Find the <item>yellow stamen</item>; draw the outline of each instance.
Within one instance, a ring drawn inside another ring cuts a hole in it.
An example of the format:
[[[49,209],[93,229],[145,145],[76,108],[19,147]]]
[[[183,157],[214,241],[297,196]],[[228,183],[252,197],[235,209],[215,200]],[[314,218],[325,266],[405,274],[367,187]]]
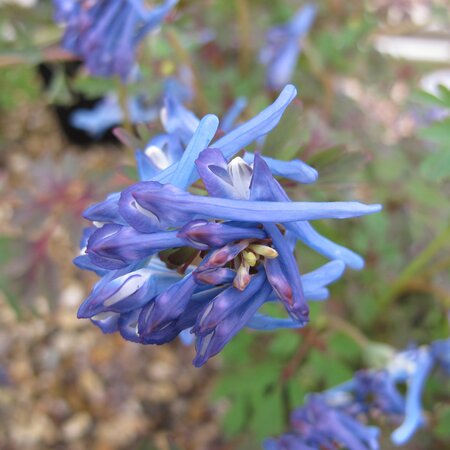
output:
[[[259,244],[250,244],[248,248],[258,255],[260,255],[270,259],[274,259],[274,258],[278,257],[278,252],[274,249],[271,247]]]
[[[246,263],[251,267],[253,267],[256,265],[257,259],[255,253],[246,251],[244,250],[242,253],[243,258]]]

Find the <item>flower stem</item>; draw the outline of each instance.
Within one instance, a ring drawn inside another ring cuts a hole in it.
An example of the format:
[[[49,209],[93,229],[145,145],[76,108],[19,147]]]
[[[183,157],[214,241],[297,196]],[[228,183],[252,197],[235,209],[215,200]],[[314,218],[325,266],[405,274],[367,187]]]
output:
[[[251,24],[248,4],[248,0],[236,0],[237,17],[239,30],[239,39],[240,43],[239,48],[239,67],[242,76],[248,73],[250,65],[251,47],[250,43],[251,41]]]
[[[363,349],[367,347],[370,343],[370,341],[359,329],[343,319],[337,316],[331,317],[326,317],[326,321],[327,327],[337,331],[341,332],[346,335],[353,340],[357,345]]]
[[[191,71],[193,78],[193,82],[195,93],[194,101],[195,101],[199,112],[203,115],[208,111],[207,103],[202,91],[201,86],[199,73],[196,67],[191,58],[190,54],[183,46],[177,34],[174,30],[169,27],[165,27],[165,32],[167,39],[175,53],[176,57]]]
[[[386,292],[384,296],[380,299],[379,304],[382,309],[388,306],[405,287],[412,278],[422,269],[426,266],[439,250],[449,242],[450,238],[450,225],[440,232],[416,258],[412,260],[410,264],[406,266],[402,273]]]
[[[123,125],[125,130],[133,136],[133,129],[129,112],[128,105],[128,90],[127,85],[120,80],[120,78],[117,78],[117,88],[119,104],[121,109],[123,113],[124,120],[123,121]]]

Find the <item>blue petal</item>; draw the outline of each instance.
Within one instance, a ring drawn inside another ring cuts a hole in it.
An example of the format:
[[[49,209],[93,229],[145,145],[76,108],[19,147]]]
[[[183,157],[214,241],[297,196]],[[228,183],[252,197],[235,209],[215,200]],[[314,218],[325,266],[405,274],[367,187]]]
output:
[[[406,396],[405,413],[405,419],[401,426],[394,431],[391,436],[392,441],[397,445],[401,445],[407,442],[411,437],[418,427],[422,426],[424,422],[424,417],[422,411],[422,396],[424,385],[433,366],[433,359],[428,350],[424,348],[417,349],[417,361],[415,361],[415,371],[407,382],[408,388]]]
[[[307,222],[295,222],[286,225],[300,240],[314,250],[331,259],[342,260],[347,265],[353,269],[360,270],[364,267],[364,259],[356,253],[338,244],[321,235]],[[379,210],[382,208],[379,205]]]
[[[345,265],[342,261],[336,260],[327,263],[312,272],[303,275],[302,280],[305,291],[311,292],[327,285],[335,281],[342,276],[345,269]]]
[[[186,240],[177,237],[177,231],[161,232],[146,234],[140,233],[131,227],[114,224],[106,224],[90,236],[86,252],[93,263],[98,266],[108,269],[119,269],[127,266],[134,262],[147,257],[155,253],[168,248],[174,248],[186,245]]]
[[[287,85],[282,91],[276,101],[252,119],[236,128],[236,129],[224,136],[214,143],[214,147],[222,151],[226,159],[230,159],[233,155],[253,142],[260,137],[268,134],[271,130],[277,126],[285,110],[295,97],[297,92],[293,85]]]
[[[144,151],[140,150],[136,150],[135,154],[140,181],[145,181],[149,180],[158,173],[176,162],[181,158],[183,151],[180,140],[175,136],[167,134],[162,134],[154,137],[148,142]]]
[[[182,331],[181,331],[179,335],[180,339],[184,345],[189,346],[193,344],[195,340],[195,336],[192,334],[190,329],[186,329]]]
[[[182,189],[186,189],[190,183],[191,176],[195,171],[195,167],[194,162],[202,151],[206,149],[216,133],[219,123],[219,119],[213,115],[206,115],[200,122],[177,166],[177,170],[171,180],[171,184]]]
[[[167,95],[165,98],[165,108],[162,112],[162,119],[163,125],[167,133],[175,135],[182,141],[184,145],[188,145],[194,133],[198,126],[200,121],[193,113],[183,106],[181,102],[175,97],[171,95]],[[163,180],[167,182],[172,178],[174,172],[169,167],[164,174],[168,174],[170,170],[170,175]]]
[[[253,118],[218,140],[213,145],[213,147],[221,150],[227,160],[231,158],[236,153],[260,137],[265,135],[277,126],[285,110],[295,97],[297,92],[294,86],[288,85],[282,91],[276,101]],[[170,182],[171,178],[178,168],[176,163],[155,177],[153,181]]]
[[[87,254],[82,254],[73,259],[73,264],[77,266],[79,268],[83,270],[87,270],[95,272],[97,275],[101,276],[105,275],[108,271],[107,269],[100,267],[93,263],[93,262]]]
[[[223,223],[211,222],[204,220],[196,220],[188,223],[178,232],[178,236],[188,241],[189,245],[202,250],[213,248],[221,247],[232,241],[246,239],[263,239],[267,237],[266,233],[262,229],[254,227],[241,227],[230,225],[227,222]]]
[[[278,49],[277,53],[268,66],[267,70],[266,79],[267,84],[271,89],[278,90],[287,83],[291,82],[293,74],[300,52],[300,44],[295,36],[293,40],[289,40],[284,44],[282,48]]]
[[[229,316],[233,314],[234,310],[247,302],[250,302],[252,298],[262,287],[266,280],[263,272],[253,276],[249,284],[245,290],[241,291],[233,287],[229,287],[212,300],[198,316],[197,321],[193,329],[194,333],[198,336],[204,336],[209,334],[224,320]]]
[[[118,323],[119,331],[121,335],[124,339],[132,342],[139,343],[140,341],[139,337],[137,334],[137,322],[141,308],[139,308],[134,310],[127,313],[124,313],[120,315]]]
[[[178,2],[178,0],[167,0],[161,5],[155,7],[149,11],[144,7],[144,3],[140,0],[128,0],[135,8],[145,22],[145,24],[136,36],[135,41],[141,40],[148,33],[153,29],[159,26],[164,20],[171,10]]]
[[[356,269],[361,269],[364,265],[363,259],[355,253],[331,241],[317,233],[311,225],[307,222],[303,222],[289,223],[285,225],[290,231],[307,245],[318,252],[331,259],[339,259],[343,261],[350,267]],[[289,198],[281,186],[274,178],[270,176],[270,171],[267,171],[266,164],[260,164],[258,157],[255,156],[254,170],[266,170],[265,176],[259,176],[252,180],[251,189],[253,198],[283,201],[290,202]]]
[[[102,332],[106,334],[111,333],[118,331],[118,324],[120,313],[108,312],[106,313],[102,313],[95,316],[91,317],[91,321],[102,330]]]
[[[158,270],[154,270],[150,267],[135,270],[134,266],[132,266],[119,270],[113,271],[104,276],[94,287],[91,293],[78,309],[78,318],[90,318],[98,314],[106,312],[114,312],[123,313],[141,307],[163,290],[178,280],[180,276],[175,272],[165,272]]]
[[[236,199],[247,199],[249,196],[249,189],[252,173],[251,167],[240,158],[235,158],[229,165],[219,149],[208,148],[201,153],[195,164],[203,182],[208,192],[211,196]]]
[[[313,24],[317,13],[317,7],[312,3],[307,3],[299,10],[297,12],[293,19],[289,22],[288,26],[291,33],[298,35],[305,35],[309,31]]]
[[[264,156],[260,156],[267,164],[272,174],[276,176],[280,176],[305,184],[314,183],[318,178],[318,172],[313,168],[300,160],[283,161]],[[252,152],[246,152],[244,156],[244,160],[249,163],[253,163],[255,156]]]
[[[281,328],[301,328],[305,325],[298,322],[298,321],[291,318],[276,318],[265,315],[259,313],[255,313],[255,314],[249,321],[246,325],[247,327],[259,330],[263,330],[267,331],[276,329]]]
[[[437,362],[438,362],[444,371],[450,374],[450,339],[445,340],[439,340],[432,343],[431,348],[432,353]]]
[[[175,322],[181,316],[187,304],[197,288],[196,282],[192,274],[186,276],[181,280],[167,288],[167,289],[157,296],[155,300],[143,309],[139,317],[138,326],[138,333],[146,342],[150,342],[154,333],[160,331],[173,323],[175,326]]]
[[[200,367],[210,358],[220,352],[225,345],[241,330],[266,300],[271,291],[270,285],[266,282],[261,289],[246,302],[242,304],[237,308],[221,322],[220,322],[210,334],[199,336],[196,342],[196,348],[197,354],[193,362],[196,367]]]
[[[220,127],[222,131],[226,133],[230,132],[233,128],[236,121],[240,115],[247,105],[247,100],[243,97],[239,97],[232,105],[228,110],[223,116],[220,122]]]
[[[265,265],[268,278],[275,290],[277,285],[282,288],[277,292],[290,315],[302,323],[307,323],[309,319],[309,308],[306,302],[301,279],[297,263],[295,257],[277,226],[273,224],[265,224],[264,226],[272,240],[273,246],[280,255],[276,258],[271,260],[267,258]],[[284,289],[276,283],[271,275],[280,282],[285,276]],[[275,267],[275,273],[271,272]],[[283,293],[288,293],[288,295],[283,295]]]
[[[106,223],[112,222],[113,223],[125,224],[124,220],[119,213],[118,201],[120,197],[121,193],[112,193],[102,202],[93,205],[86,209],[83,214],[83,217],[93,222]]]
[[[130,225],[143,232],[149,232],[167,227],[179,226],[195,216],[199,218],[218,218],[239,221],[285,223],[299,221],[332,218],[340,219],[360,216],[380,211],[381,205],[366,205],[356,202],[281,202],[236,200],[193,195],[169,185],[163,185],[153,182],[141,182],[129,188],[123,192],[120,201],[120,213]]]

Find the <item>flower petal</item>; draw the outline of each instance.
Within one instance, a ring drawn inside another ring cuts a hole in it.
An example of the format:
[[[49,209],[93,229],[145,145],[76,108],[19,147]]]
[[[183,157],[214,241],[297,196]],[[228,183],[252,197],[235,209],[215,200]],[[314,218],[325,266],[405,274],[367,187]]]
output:
[[[171,180],[171,184],[182,189],[186,189],[190,183],[191,176],[195,171],[195,167],[194,162],[202,151],[206,149],[216,133],[219,123],[219,119],[213,115],[207,115],[201,120],[180,160],[177,165],[177,170],[174,174]]]

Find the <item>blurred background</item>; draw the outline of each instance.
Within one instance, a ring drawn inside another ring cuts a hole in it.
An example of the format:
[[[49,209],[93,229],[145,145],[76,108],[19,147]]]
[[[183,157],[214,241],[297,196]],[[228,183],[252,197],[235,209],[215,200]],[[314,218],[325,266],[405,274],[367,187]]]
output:
[[[123,341],[118,335],[104,335],[86,320],[76,320],[77,307],[90,291],[96,278],[72,266],[83,226],[82,210],[134,181],[134,152],[119,143],[110,131],[115,122],[103,132],[91,135],[71,125],[69,118],[72,111],[93,107],[100,98],[117,89],[117,81],[89,77],[71,57],[57,47],[62,31],[54,22],[51,1],[0,0],[0,446],[1,450],[32,449],[158,450],[259,449],[263,438],[285,431],[289,411],[302,403],[305,393],[320,391],[350,378],[355,370],[378,365],[386,344],[399,349],[448,337],[450,300],[449,254],[450,240],[450,14],[447,0],[317,0],[318,16],[305,40],[293,80],[300,93],[264,146],[264,153],[284,159],[299,157],[318,169],[320,177],[316,184],[289,191],[293,198],[328,201],[353,199],[385,205],[383,213],[351,221],[323,221],[317,224],[318,231],[365,256],[366,266],[362,272],[348,271],[332,288],[328,302],[313,305],[311,325],[300,331],[284,330],[271,334],[242,331],[224,351],[199,370],[191,366],[194,350],[176,341],[166,346],[141,346]],[[138,55],[144,77],[119,96],[144,92],[147,107],[157,103],[163,88],[162,78],[188,71],[195,95],[188,105],[199,117],[208,112],[221,116],[239,95],[249,99],[241,119],[248,119],[272,102],[276,94],[265,87],[264,68],[257,59],[268,28],[286,22],[303,3],[299,0],[199,0],[180,2],[174,15],[160,32],[146,40]],[[426,387],[425,399],[428,423],[404,449],[442,449],[450,447],[450,387],[448,379],[435,376]],[[317,255],[301,247],[298,254],[301,271],[308,271],[324,261]],[[137,130],[143,138],[162,130],[157,113]],[[383,449],[393,448],[388,439],[393,424],[381,423],[384,432]]]

